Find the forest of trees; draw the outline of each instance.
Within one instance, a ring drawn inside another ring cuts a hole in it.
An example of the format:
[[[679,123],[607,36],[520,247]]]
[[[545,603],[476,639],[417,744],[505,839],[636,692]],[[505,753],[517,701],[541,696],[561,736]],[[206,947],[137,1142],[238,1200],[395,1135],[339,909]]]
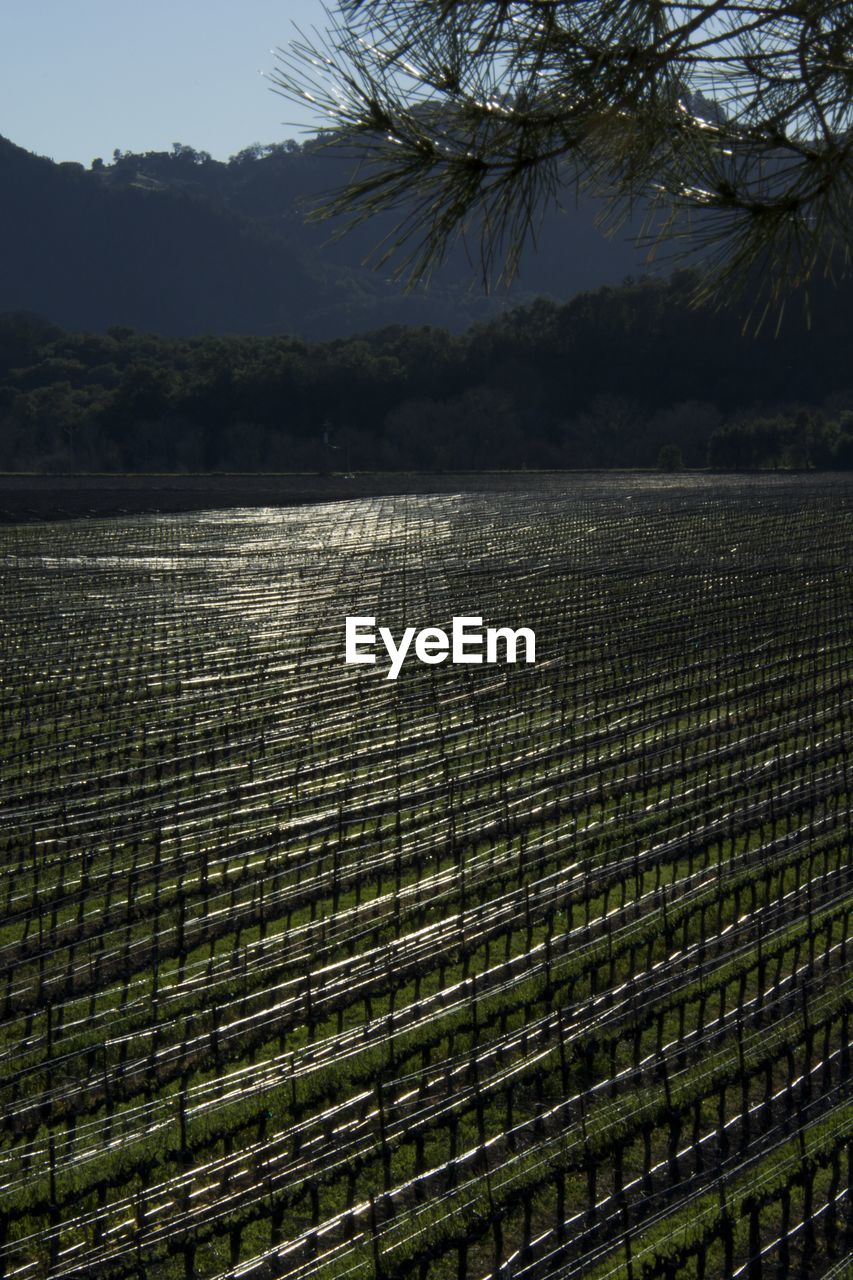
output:
[[[645,279],[581,295],[566,305],[540,300],[455,336],[443,328],[393,326],[351,338],[313,344],[290,336],[167,338],[114,327],[104,334],[67,332],[27,312],[0,315],[0,469],[60,471],[322,470],[589,467],[849,468],[853,463],[853,339],[849,329],[850,288],[829,289],[815,299],[815,318],[809,329],[800,321],[746,335],[723,312],[689,306],[694,280],[684,271],[665,281]]]

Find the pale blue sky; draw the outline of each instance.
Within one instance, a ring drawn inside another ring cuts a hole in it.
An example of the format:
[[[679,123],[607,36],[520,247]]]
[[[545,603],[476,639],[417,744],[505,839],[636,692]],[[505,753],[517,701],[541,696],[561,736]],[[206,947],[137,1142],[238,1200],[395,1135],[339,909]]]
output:
[[[223,159],[254,142],[268,143],[305,135],[284,121],[297,119],[297,108],[272,92],[262,74],[275,68],[274,48],[292,38],[294,21],[304,28],[325,25],[322,0],[0,0],[0,133],[28,150],[60,160],[76,160],[88,165],[96,155],[108,160],[115,148],[136,151],[169,149],[176,140]]]

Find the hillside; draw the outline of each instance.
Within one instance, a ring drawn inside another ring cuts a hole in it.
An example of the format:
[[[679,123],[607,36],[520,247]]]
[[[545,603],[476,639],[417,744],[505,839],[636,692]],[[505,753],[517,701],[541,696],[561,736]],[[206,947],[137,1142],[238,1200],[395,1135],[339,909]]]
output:
[[[226,164],[178,143],[170,153],[116,154],[110,164],[95,158],[91,168],[39,158],[0,137],[0,310],[28,310],[73,330],[102,331],[115,324],[177,337],[206,333],[285,334],[323,340],[392,324],[438,324],[456,331],[542,293],[559,300],[643,271],[643,253],[626,239],[608,241],[596,228],[593,204],[549,215],[542,229],[538,252],[527,255],[520,278],[508,292],[485,297],[464,246],[460,245],[426,291],[407,292],[363,260],[390,227],[382,218],[340,239],[340,225],[304,222],[312,200],[347,177],[344,162],[318,153],[315,143],[249,147]]]

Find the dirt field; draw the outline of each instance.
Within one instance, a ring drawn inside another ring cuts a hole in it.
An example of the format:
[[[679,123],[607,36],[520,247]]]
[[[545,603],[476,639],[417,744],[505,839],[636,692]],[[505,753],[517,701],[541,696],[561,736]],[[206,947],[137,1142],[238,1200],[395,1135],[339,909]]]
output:
[[[564,486],[561,473],[453,473],[431,474],[399,472],[393,473],[324,474],[316,473],[261,474],[139,474],[60,475],[0,474],[0,522],[162,512],[184,512],[208,509],[290,506],[345,499],[407,493],[415,494],[504,491],[528,487],[534,474],[538,489]]]

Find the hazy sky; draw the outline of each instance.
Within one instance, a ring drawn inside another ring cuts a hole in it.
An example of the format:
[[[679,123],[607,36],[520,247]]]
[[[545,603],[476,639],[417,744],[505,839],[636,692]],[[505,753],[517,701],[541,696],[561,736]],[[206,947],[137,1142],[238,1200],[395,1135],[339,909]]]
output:
[[[0,134],[31,151],[60,160],[76,160],[88,165],[96,155],[108,160],[115,148],[137,151],[169,149],[176,140],[223,159],[250,144],[304,136],[284,122],[297,118],[297,108],[272,92],[262,74],[275,68],[274,48],[290,41],[293,21],[306,28],[325,25],[322,0],[0,0]]]

